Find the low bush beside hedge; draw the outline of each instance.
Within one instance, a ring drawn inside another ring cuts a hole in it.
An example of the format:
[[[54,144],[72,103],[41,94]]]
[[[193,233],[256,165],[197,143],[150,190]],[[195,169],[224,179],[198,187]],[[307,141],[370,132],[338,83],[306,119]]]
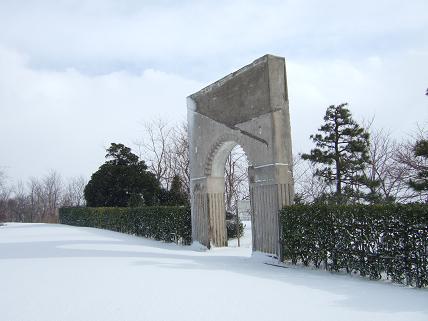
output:
[[[418,204],[403,205],[395,204],[393,205],[362,205],[342,206],[320,205],[295,205],[284,208],[281,212],[283,254],[285,259],[294,264],[300,263],[334,271],[345,271],[349,273],[355,272],[373,279],[386,278],[398,283],[419,287],[428,287],[428,205]]]
[[[141,207],[139,208],[61,208],[59,211],[59,223],[64,224],[78,226],[92,227],[111,230],[165,241],[187,244],[191,244],[191,216],[189,207]]]
[[[226,220],[226,231],[228,240],[230,239],[237,238],[238,236],[237,230],[236,225],[237,227],[237,222],[234,220]],[[244,224],[241,222],[239,222],[239,237],[243,237],[244,233]]]

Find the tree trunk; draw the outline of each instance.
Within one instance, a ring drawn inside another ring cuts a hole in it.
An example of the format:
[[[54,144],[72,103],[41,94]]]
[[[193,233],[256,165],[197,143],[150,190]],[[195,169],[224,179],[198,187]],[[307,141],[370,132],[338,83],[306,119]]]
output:
[[[334,122],[335,120],[335,136],[334,147],[335,151],[336,179],[336,195],[338,199],[338,202],[341,202],[342,186],[342,182],[341,171],[340,162],[339,141],[339,131],[338,116],[336,111]]]

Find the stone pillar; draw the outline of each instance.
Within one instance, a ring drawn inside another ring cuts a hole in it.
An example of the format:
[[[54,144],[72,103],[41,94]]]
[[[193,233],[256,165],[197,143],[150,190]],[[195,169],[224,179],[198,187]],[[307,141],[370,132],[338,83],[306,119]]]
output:
[[[209,248],[213,245],[217,247],[227,246],[227,235],[225,218],[224,189],[224,177],[214,177],[210,176],[197,179],[193,181],[192,210],[192,236],[193,240],[197,241]]]
[[[281,230],[279,218],[279,211],[283,206],[291,204],[294,197],[294,192],[291,173],[288,164],[275,163],[273,164],[251,167],[249,169],[250,191],[250,198],[252,213],[252,233],[253,251],[258,251],[268,253],[275,253],[281,258],[282,248],[280,244],[281,234]]]

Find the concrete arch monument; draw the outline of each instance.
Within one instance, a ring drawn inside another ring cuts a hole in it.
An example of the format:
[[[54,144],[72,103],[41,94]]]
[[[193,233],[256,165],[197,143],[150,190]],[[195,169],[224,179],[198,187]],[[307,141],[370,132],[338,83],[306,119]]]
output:
[[[280,255],[280,232],[278,210],[284,206],[292,203],[294,192],[292,172],[292,155],[291,136],[285,62],[284,58],[266,55],[250,64],[191,95],[187,99],[190,151],[192,239],[206,246],[227,246],[224,197],[224,169],[226,158],[233,147],[239,144],[246,154],[249,166],[250,203],[251,203],[253,250]]]

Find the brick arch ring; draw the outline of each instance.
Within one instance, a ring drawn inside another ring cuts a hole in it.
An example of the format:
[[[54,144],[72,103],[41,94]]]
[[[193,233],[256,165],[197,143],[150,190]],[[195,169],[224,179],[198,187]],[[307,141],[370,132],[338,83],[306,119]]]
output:
[[[240,135],[236,135],[228,133],[221,136],[213,143],[211,148],[206,157],[205,164],[205,168],[204,172],[205,176],[222,176],[224,173],[224,167],[226,159],[230,152],[235,146],[239,145],[243,150],[247,159],[249,165],[252,163],[250,158],[245,148],[245,143],[241,140]]]

